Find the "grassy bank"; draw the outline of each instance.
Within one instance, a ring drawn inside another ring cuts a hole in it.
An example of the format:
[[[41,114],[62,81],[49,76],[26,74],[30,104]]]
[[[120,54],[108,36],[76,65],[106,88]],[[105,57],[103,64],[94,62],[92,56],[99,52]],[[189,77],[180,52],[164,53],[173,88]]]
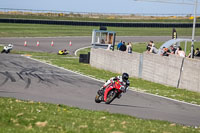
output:
[[[16,133],[20,132],[21,133],[25,132],[32,133],[62,133],[97,133],[103,132],[106,133],[126,133],[130,132],[139,133],[183,133],[189,132],[192,133],[196,133],[200,132],[200,128],[195,128],[179,125],[172,123],[162,121],[154,120],[144,120],[129,116],[125,115],[117,114],[112,114],[107,112],[99,111],[94,111],[84,110],[77,108],[70,107],[62,105],[56,105],[44,103],[29,101],[24,101],[15,99],[7,98],[0,98],[0,131],[3,133]]]
[[[36,24],[23,24],[5,23],[0,23],[0,37],[48,37],[67,36],[91,36],[92,34],[92,30],[95,29],[99,29],[99,27],[93,26],[78,26],[60,25],[56,25]],[[117,34],[117,36],[171,36],[172,30],[172,28],[138,28],[132,27],[134,28],[128,27],[107,27],[108,30],[115,31]],[[177,31],[179,36],[191,36],[192,32],[192,28],[176,28]],[[199,28],[196,28],[196,35],[200,37],[200,32]]]

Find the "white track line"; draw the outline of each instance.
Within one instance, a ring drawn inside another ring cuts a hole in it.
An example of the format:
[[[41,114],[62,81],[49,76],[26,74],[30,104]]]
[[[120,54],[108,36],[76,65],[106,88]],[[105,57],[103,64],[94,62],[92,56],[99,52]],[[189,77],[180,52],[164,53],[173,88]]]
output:
[[[80,48],[75,51],[75,56],[77,56],[77,52],[83,49],[90,48],[93,46],[88,46],[86,47]]]
[[[76,71],[73,71],[65,68],[50,64],[47,63],[36,59],[32,59],[34,58],[23,56],[29,59],[31,59],[35,61],[49,65],[60,69],[74,73],[80,75],[84,77],[86,77],[90,79],[104,83],[106,82],[103,80],[97,79],[91,76],[88,76]],[[133,91],[134,87],[130,87],[133,89],[130,89],[130,91],[137,92],[139,93],[148,95],[157,97],[173,101],[186,104],[198,107],[200,107],[200,105],[190,103],[182,101],[181,101],[174,99],[166,97],[153,94],[144,92],[136,91],[138,90],[134,90]]]

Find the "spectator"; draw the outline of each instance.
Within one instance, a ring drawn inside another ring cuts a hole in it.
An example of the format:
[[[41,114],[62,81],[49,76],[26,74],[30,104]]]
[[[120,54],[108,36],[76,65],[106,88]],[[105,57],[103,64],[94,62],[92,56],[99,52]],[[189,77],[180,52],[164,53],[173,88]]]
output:
[[[190,51],[190,52],[187,57],[190,58],[191,58],[191,50]],[[194,48],[193,50],[193,57],[192,58],[194,58],[195,52]]]
[[[150,40],[150,41],[147,45],[146,49],[147,53],[149,53],[151,49],[153,43],[154,42]]]
[[[103,38],[101,41],[101,44],[105,44],[105,42]]]
[[[199,48],[196,48],[195,55],[194,56],[200,57],[200,53]]]
[[[130,41],[127,46],[127,49],[128,53],[132,53],[132,45]]]
[[[163,48],[163,52],[162,56],[169,56],[170,52],[168,48]]]
[[[126,51],[127,48],[124,41],[123,43],[120,47],[119,50],[122,51]]]
[[[176,54],[180,56],[181,57],[185,57],[185,53],[180,46],[179,46],[176,51]]]
[[[156,48],[154,43],[153,42],[150,50],[151,53],[157,54],[158,53],[158,49]]]
[[[170,46],[171,54],[175,54],[175,53],[177,49],[172,45]]]
[[[117,50],[119,50],[122,44],[123,44],[122,41],[121,39],[117,46]]]

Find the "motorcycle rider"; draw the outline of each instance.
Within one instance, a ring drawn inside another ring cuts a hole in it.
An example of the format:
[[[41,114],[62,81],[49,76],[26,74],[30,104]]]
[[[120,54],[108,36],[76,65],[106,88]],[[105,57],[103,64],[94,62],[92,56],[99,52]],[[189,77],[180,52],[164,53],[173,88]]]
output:
[[[9,46],[4,46],[3,51],[2,49],[1,53],[8,53],[6,54],[10,53],[11,49],[12,51],[13,45],[11,44],[7,45]]]
[[[118,80],[122,83],[122,85],[120,89],[123,90],[121,91],[125,93],[127,91],[130,84],[129,79],[128,81],[129,75],[127,73],[123,73],[122,76],[119,76],[110,78],[110,80],[109,80],[104,84],[102,88],[101,87],[99,93],[103,93],[104,94],[105,89],[109,84],[114,82]],[[122,97],[121,96],[120,94],[118,98]]]
[[[65,48],[64,50],[59,50],[58,55],[65,55],[69,54],[69,50],[68,52]]]

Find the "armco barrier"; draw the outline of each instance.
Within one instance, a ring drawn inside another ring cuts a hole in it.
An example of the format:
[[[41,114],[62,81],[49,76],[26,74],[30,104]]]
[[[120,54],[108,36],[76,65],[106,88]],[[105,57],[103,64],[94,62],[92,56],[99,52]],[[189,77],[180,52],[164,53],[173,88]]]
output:
[[[48,24],[63,25],[67,25],[84,26],[102,26],[119,27],[157,27],[162,28],[160,27],[167,28],[169,27],[174,28],[181,28],[179,27],[185,28],[189,28],[193,27],[193,24],[191,23],[140,23],[134,22],[130,23],[114,22],[99,22],[75,21],[64,21],[46,20],[38,20],[20,19],[0,19],[0,23],[20,23],[37,24]],[[200,23],[198,23],[197,22],[196,27],[200,27]]]
[[[175,87],[184,88],[189,90],[196,91],[200,92],[200,60],[183,58],[178,56],[172,55],[168,57],[159,56],[159,55],[143,53],[143,54],[133,52],[132,54],[129,54],[125,52],[117,51],[113,51],[101,49],[97,49],[91,48],[90,64],[94,67],[118,73],[128,72],[131,77],[138,77],[146,80],[171,86]]]

